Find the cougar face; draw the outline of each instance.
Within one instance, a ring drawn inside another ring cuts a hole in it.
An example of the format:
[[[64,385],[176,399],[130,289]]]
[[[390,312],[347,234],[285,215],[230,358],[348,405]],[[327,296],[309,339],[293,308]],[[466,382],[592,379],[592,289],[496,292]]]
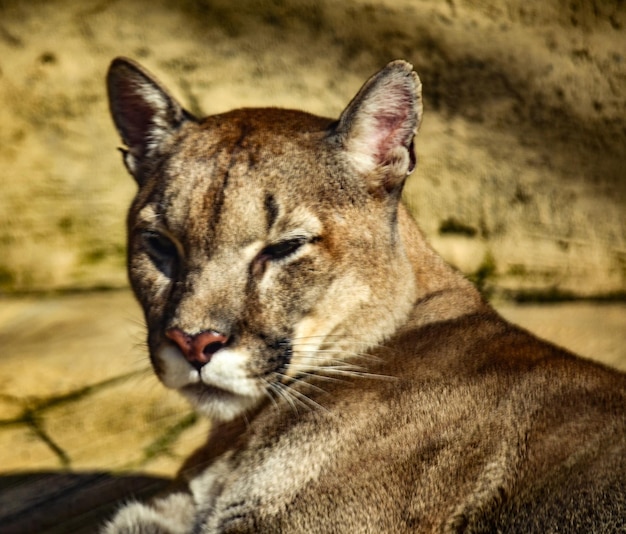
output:
[[[283,398],[292,403],[306,403],[289,384],[312,373],[333,376],[358,371],[359,355],[392,333],[406,317],[415,298],[411,268],[398,237],[397,208],[402,182],[415,164],[411,142],[417,128],[418,116],[403,116],[392,122],[378,110],[381,98],[415,99],[416,76],[402,62],[390,67],[383,80],[399,87],[388,95],[378,87],[365,87],[337,122],[296,111],[272,109],[243,109],[199,120],[190,116],[142,69],[127,60],[118,60],[109,77],[113,116],[126,145],[125,163],[140,185],[128,218],[130,281],[146,315],[151,361],[162,383],[183,393],[202,413],[226,421],[267,401]],[[379,149],[372,161],[371,144]]]

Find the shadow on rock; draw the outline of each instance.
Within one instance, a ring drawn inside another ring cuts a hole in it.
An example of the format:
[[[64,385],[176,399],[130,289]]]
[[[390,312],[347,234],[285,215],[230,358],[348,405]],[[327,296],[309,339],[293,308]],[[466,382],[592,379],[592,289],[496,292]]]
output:
[[[92,533],[110,516],[121,502],[131,499],[144,500],[164,490],[172,485],[172,479],[141,475],[115,475],[103,472],[65,473],[61,472],[28,472],[23,473],[0,476],[0,523],[3,534],[25,534],[29,533],[48,534],[71,532],[75,534]]]

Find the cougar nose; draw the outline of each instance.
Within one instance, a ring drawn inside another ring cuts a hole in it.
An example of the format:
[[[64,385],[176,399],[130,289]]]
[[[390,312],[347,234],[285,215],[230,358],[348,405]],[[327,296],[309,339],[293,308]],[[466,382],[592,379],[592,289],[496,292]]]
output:
[[[210,361],[213,355],[227,344],[229,340],[228,336],[212,330],[204,331],[194,335],[188,334],[178,328],[171,328],[166,331],[165,335],[177,345],[189,363],[198,369]]]

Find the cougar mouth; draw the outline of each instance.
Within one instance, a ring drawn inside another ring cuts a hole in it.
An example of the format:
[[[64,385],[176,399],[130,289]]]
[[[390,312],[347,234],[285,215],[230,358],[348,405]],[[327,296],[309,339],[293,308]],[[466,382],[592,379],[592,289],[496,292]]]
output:
[[[185,397],[194,399],[194,403],[202,404],[207,401],[216,402],[228,402],[240,397],[240,395],[219,387],[205,384],[203,383],[195,383],[178,389]]]
[[[260,403],[263,398],[263,394],[251,395],[243,395],[215,386],[202,383],[196,383],[177,389],[191,404],[197,412],[214,420],[223,421],[229,421],[255,408]]]
[[[275,382],[289,381],[293,380],[288,371],[293,354],[292,344],[288,338],[282,337],[274,339],[261,338],[262,343],[257,350],[240,346],[224,346],[212,354],[208,361],[200,366],[189,360],[176,344],[166,339],[156,349],[153,357],[154,369],[160,380],[166,387],[176,390],[184,396],[199,412],[212,418],[227,420],[255,407],[263,398],[271,398],[270,390]]]

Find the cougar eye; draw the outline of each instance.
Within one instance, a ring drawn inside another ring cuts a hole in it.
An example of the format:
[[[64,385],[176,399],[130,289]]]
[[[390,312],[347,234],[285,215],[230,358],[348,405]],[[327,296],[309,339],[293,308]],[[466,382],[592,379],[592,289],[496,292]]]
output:
[[[178,250],[175,244],[167,237],[159,232],[151,231],[145,231],[142,236],[147,252],[158,269],[167,276],[171,276],[174,263],[178,257]]]
[[[267,246],[261,252],[260,256],[264,256],[270,260],[279,260],[287,257],[296,252],[306,242],[306,238],[302,237],[298,237],[296,238],[290,239]]]
[[[265,247],[256,257],[252,265],[253,273],[260,274],[264,271],[268,261],[277,261],[286,258],[294,253],[307,242],[307,238],[303,236],[285,240]]]
[[[169,239],[160,233],[149,231],[143,234],[144,242],[149,252],[154,255],[163,258],[173,257],[177,255],[177,249],[175,244]]]

